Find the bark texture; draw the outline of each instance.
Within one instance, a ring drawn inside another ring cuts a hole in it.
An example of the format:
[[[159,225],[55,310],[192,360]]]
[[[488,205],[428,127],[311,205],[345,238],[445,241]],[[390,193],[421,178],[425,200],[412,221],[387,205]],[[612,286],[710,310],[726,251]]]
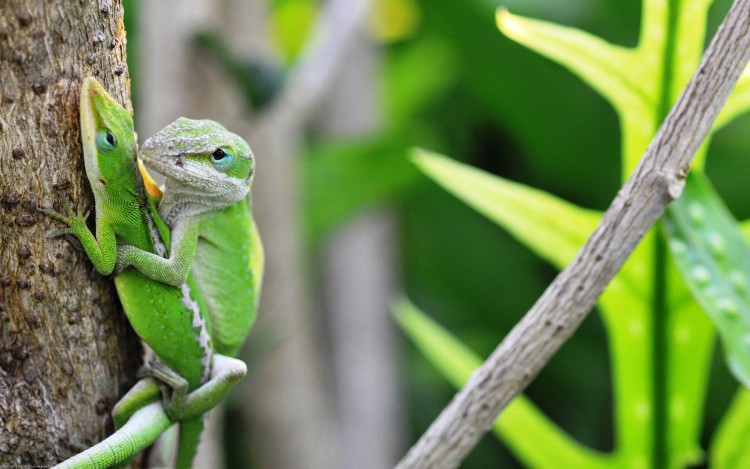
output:
[[[693,156],[705,138],[750,57],[750,0],[736,0],[704,56],[695,74],[662,125],[632,176],[620,190],[605,214],[600,224],[573,261],[547,289],[532,308],[511,331],[482,366],[474,372],[468,382],[398,465],[396,469],[415,468],[453,468],[458,466],[492,425],[497,416],[510,400],[523,390],[569,337],[588,314],[600,295],[644,235],[663,213],[668,203],[681,196]]]
[[[93,199],[84,175],[78,114],[80,83],[85,76],[95,75],[118,101],[130,105],[121,1],[75,2],[60,0],[3,0],[0,4],[0,465],[46,465],[60,461],[103,438],[111,428],[110,408],[131,384],[140,358],[140,346],[119,307],[112,281],[94,274],[85,254],[63,239],[46,239],[45,234],[62,226],[35,211],[35,206],[58,207],[58,194],[64,194],[84,211],[93,211]]]

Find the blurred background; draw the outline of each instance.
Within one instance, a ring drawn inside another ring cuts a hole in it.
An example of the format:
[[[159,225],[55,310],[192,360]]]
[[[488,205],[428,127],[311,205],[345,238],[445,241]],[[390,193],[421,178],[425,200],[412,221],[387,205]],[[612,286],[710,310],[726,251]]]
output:
[[[214,416],[214,434],[224,434],[225,449],[209,438],[208,457],[224,458],[227,468],[391,468],[451,399],[454,390],[412,346],[394,324],[388,305],[404,294],[482,356],[487,356],[557,274],[512,238],[418,173],[408,159],[412,146],[426,147],[513,180],[540,188],[582,206],[604,210],[619,187],[619,130],[614,111],[596,94],[567,71],[503,37],[494,26],[495,0],[125,0],[130,70],[136,127],[142,141],[179,116],[216,119],[248,140],[256,153],[259,170],[253,187],[253,208],[266,248],[266,274],[259,319],[240,356],[249,364],[249,376],[232,395],[223,416]],[[612,449],[610,383],[602,324],[595,313],[527,390],[537,405],[579,440],[601,450]],[[641,6],[638,0],[504,0],[511,12],[575,26],[624,46],[636,45]],[[737,217],[750,217],[750,202],[741,198],[746,182],[735,172],[750,124],[745,117],[717,134],[708,160],[708,172]],[[706,409],[706,434],[710,434],[735,385],[718,359]],[[462,468],[517,467],[514,459],[492,435],[485,438]],[[723,15],[730,0],[716,0],[709,38]],[[200,467],[217,467],[219,459],[204,461]]]

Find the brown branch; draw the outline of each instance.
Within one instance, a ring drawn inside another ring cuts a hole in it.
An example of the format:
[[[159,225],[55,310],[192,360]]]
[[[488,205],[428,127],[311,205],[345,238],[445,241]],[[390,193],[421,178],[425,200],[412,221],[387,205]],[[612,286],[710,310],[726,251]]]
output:
[[[65,0],[1,0],[0,9],[0,221],[0,467],[47,466],[72,455],[104,437],[111,428],[110,408],[133,382],[140,362],[141,345],[121,310],[112,281],[104,277],[91,275],[92,267],[85,254],[63,238],[47,239],[45,234],[62,225],[36,211],[35,206],[59,207],[60,191],[83,212],[95,208],[83,167],[78,111],[79,88],[84,76],[95,75],[119,102],[129,107],[130,99],[122,2],[72,2]]]
[[[575,330],[591,309],[607,285],[624,263],[644,235],[663,213],[668,204],[681,195],[692,158],[706,136],[750,57],[750,0],[736,0],[705,54],[694,76],[667,117],[634,173],[618,193],[596,230],[570,265],[563,271],[466,384],[399,464],[396,468],[452,468],[457,466],[490,428],[501,410],[524,389]]]

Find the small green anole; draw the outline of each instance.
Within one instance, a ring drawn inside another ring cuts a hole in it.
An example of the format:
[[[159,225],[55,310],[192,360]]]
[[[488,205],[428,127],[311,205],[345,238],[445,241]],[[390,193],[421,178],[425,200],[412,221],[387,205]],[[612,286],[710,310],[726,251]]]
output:
[[[115,284],[126,314],[136,332],[153,351],[157,361],[147,368],[146,375],[158,378],[142,380],[116,405],[115,424],[122,425],[132,414],[134,420],[106,440],[61,465],[61,467],[105,467],[128,459],[153,441],[171,421],[180,421],[180,434],[177,467],[190,467],[203,425],[202,414],[217,404],[234,384],[246,374],[246,366],[241,361],[213,353],[204,316],[205,305],[191,276],[177,287],[154,281],[132,268],[126,268],[115,277]],[[67,216],[43,209],[44,213],[69,225],[55,234],[75,234],[98,271],[106,275],[114,270],[118,241],[158,255],[167,253],[160,241],[158,227],[165,228],[156,213],[151,211],[136,163],[137,152],[132,121],[129,113],[110,97],[94,78],[88,77],[83,84],[81,94],[81,129],[86,171],[95,198],[96,220],[96,236],[85,226],[85,217],[74,213],[68,204]],[[146,405],[158,398],[158,384],[166,383],[169,387],[162,386],[164,414],[159,412],[157,405]]]
[[[130,245],[118,245],[117,272],[130,262],[155,281],[175,284],[190,273],[195,279],[206,305],[213,348],[219,354],[236,355],[254,322],[259,299],[264,263],[263,249],[259,233],[252,216],[249,187],[254,175],[254,156],[246,142],[214,121],[180,118],[145,141],[140,155],[146,165],[166,176],[165,192],[158,188],[145,167],[139,166],[151,202],[158,205],[157,223],[167,220],[168,228],[160,227],[163,240],[170,245],[168,258],[159,257]]]
[[[205,301],[210,321],[214,350],[221,354],[236,355],[254,321],[260,293],[264,261],[261,240],[251,212],[249,188],[254,174],[254,159],[250,148],[244,140],[214,121],[180,118],[145,141],[140,155],[145,165],[166,177],[164,194],[158,205],[158,212],[171,231],[170,255],[166,259],[135,245],[118,245],[117,270],[131,264],[150,278],[171,285],[179,285],[192,272]],[[149,181],[150,177],[144,173],[144,180]]]

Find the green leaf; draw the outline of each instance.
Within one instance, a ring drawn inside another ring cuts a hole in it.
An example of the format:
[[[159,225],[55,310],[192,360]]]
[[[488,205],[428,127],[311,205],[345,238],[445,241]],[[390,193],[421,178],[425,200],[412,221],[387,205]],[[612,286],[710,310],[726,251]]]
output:
[[[717,430],[712,441],[710,455],[710,467],[716,469],[733,469],[750,467],[750,446],[747,439],[750,434],[750,391],[740,387]]]
[[[658,56],[659,51],[653,48],[630,49],[608,43],[602,39],[577,29],[514,15],[503,9],[498,9],[496,16],[497,24],[501,32],[513,40],[566,67],[604,97],[615,109],[622,120],[623,138],[623,157],[626,163],[624,175],[630,174],[657,128],[661,63]]]
[[[498,27],[503,34],[565,67],[592,87],[613,106],[621,120],[623,156],[623,177],[627,178],[635,167],[666,113],[694,72],[702,51],[707,11],[713,0],[685,0],[669,2],[644,0],[639,46],[631,49],[609,43],[598,37],[577,29],[514,15],[502,8],[497,10],[496,19]],[[744,105],[737,97],[738,106]]]
[[[496,18],[498,27],[503,34],[537,52],[563,65],[572,71],[611,102],[621,114],[635,107],[639,109],[638,114],[651,114],[654,106],[654,89],[644,89],[654,85],[639,79],[644,76],[645,68],[641,58],[634,50],[611,44],[597,37],[577,29],[514,15],[502,8],[497,11]]]
[[[467,204],[504,228],[538,255],[560,268],[570,262],[596,226],[601,216],[599,212],[580,208],[542,191],[497,177],[429,151],[417,149],[412,152],[413,162],[427,175]]]
[[[493,425],[493,431],[528,467],[544,469],[570,468],[593,469],[611,466],[612,457],[590,449],[575,441],[546,416],[525,396],[519,394],[500,415]],[[462,387],[473,371],[481,365],[482,360],[448,332],[433,321],[406,299],[396,301],[392,308],[399,325],[431,363],[457,388]]]
[[[297,59],[304,49],[320,8],[318,2],[311,0],[276,0],[273,6],[270,17],[271,24],[270,33],[279,52],[286,63],[290,63]]]
[[[683,196],[669,206],[665,225],[668,231],[670,248],[684,280],[697,300],[712,320],[721,338],[730,370],[744,386],[750,387],[750,297],[748,293],[748,280],[750,276],[750,249],[737,223],[705,177],[692,173],[688,178]]]

